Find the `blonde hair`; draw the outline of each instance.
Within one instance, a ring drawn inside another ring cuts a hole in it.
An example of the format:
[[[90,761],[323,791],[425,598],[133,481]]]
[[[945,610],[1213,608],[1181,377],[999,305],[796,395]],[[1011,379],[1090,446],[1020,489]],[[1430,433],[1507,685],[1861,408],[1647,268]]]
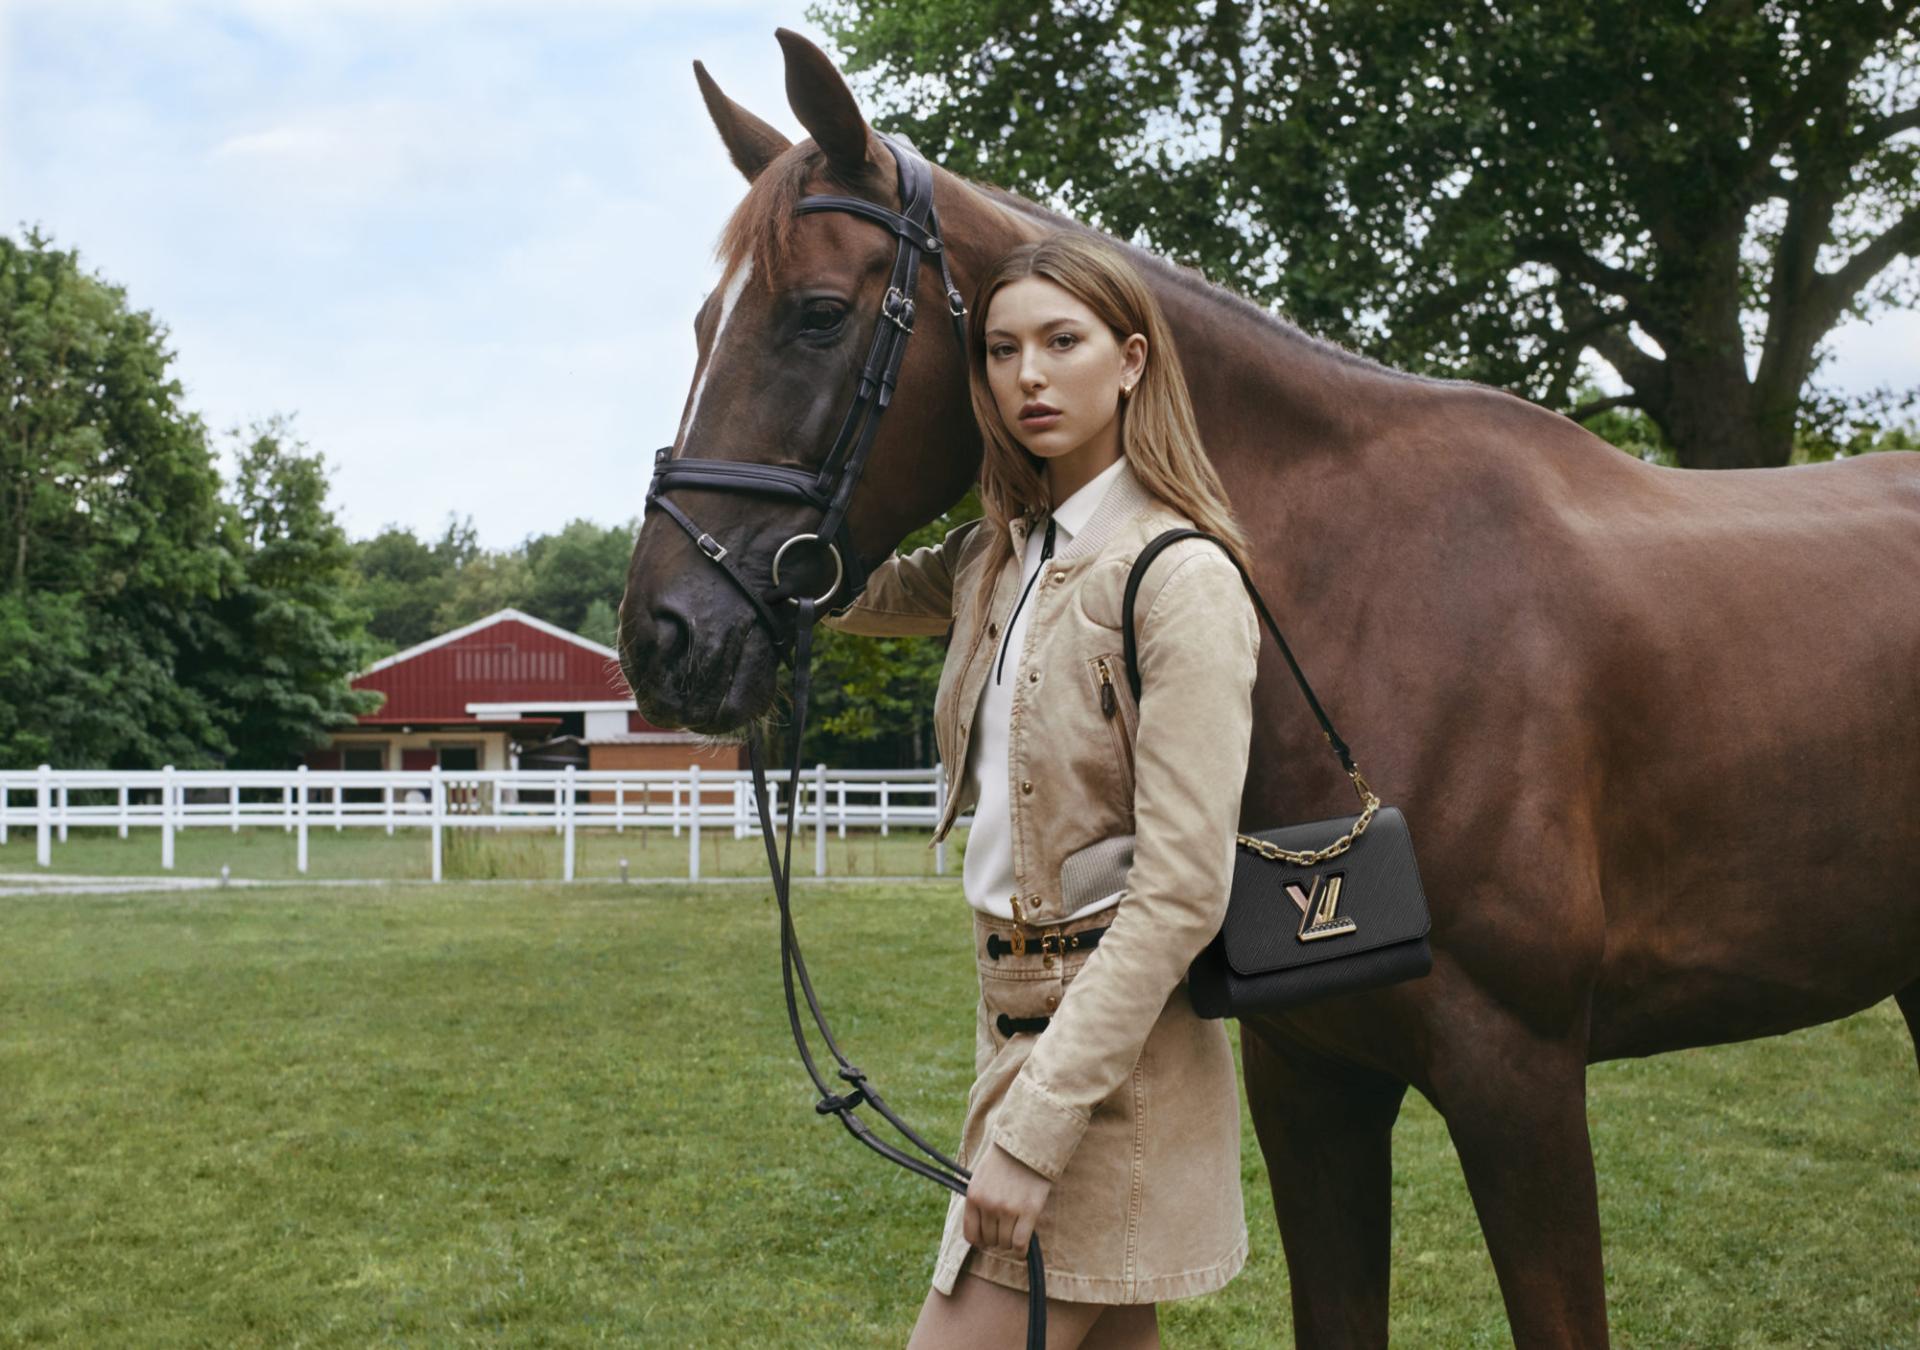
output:
[[[1088,235],[1062,231],[1014,248],[989,269],[974,292],[968,357],[971,403],[985,444],[978,485],[988,539],[982,577],[994,578],[1014,551],[1007,527],[1016,516],[1033,520],[1051,507],[1042,460],[1018,442],[1004,422],[987,378],[985,333],[987,310],[997,290],[1015,281],[1036,276],[1055,283],[1088,306],[1122,344],[1134,332],[1147,339],[1145,367],[1130,396],[1120,402],[1120,450],[1144,488],[1225,543],[1245,567],[1249,565],[1249,549],[1219,477],[1204,452],[1176,346],[1160,306],[1134,267],[1116,250]],[[976,598],[976,623],[984,621],[992,587],[982,585]]]

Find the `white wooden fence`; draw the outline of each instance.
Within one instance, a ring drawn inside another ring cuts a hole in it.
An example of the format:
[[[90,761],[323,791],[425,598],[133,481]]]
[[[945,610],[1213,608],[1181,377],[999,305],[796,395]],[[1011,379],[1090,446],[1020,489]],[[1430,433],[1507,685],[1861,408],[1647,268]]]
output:
[[[446,829],[549,829],[562,836],[563,880],[575,879],[578,828],[667,829],[688,841],[687,879],[699,880],[702,828],[731,828],[735,839],[760,833],[750,770],[712,770],[691,764],[686,770],[326,771],[147,770],[56,770],[43,764],[36,770],[0,770],[0,846],[14,829],[35,831],[37,865],[50,868],[55,838],[64,843],[72,826],[113,827],[123,839],[135,828],[158,828],[161,869],[173,869],[176,835],[182,829],[276,825],[296,836],[296,870],[308,872],[308,834],[315,829],[426,827],[431,831],[432,880],[442,881]],[[943,764],[927,770],[829,770],[819,763],[800,780],[796,841],[813,825],[815,876],[826,876],[826,835],[831,824],[844,839],[847,827],[933,826],[944,808],[948,787]],[[784,831],[784,770],[767,776],[775,829]],[[945,875],[945,842],[935,845],[935,871]]]

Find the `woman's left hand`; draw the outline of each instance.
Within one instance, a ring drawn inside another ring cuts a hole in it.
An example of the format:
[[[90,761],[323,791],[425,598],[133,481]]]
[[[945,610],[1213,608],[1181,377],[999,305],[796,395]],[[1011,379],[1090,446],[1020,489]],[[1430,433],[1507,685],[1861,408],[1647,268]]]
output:
[[[1052,1181],[993,1143],[978,1167],[974,1168],[966,1196],[963,1234],[972,1246],[1008,1250],[1023,1256],[1038,1218],[1051,1191]]]

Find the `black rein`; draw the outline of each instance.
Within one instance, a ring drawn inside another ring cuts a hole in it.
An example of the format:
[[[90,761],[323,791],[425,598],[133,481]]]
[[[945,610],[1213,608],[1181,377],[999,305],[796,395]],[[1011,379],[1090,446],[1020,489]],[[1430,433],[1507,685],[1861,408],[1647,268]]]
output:
[[[876,222],[897,236],[897,253],[853,402],[818,472],[735,460],[674,458],[670,446],[658,450],[645,506],[666,512],[751,603],[780,653],[788,648],[772,606],[785,599],[796,606],[792,646],[794,716],[784,851],[776,845],[758,727],[749,727],[748,746],[760,821],[780,914],[783,986],[790,1025],[801,1060],[817,1091],[816,1113],[835,1116],[857,1140],[888,1159],[964,1197],[971,1172],[930,1145],[894,1112],[865,1073],[846,1058],[829,1030],[802,956],[790,909],[791,845],[797,810],[802,740],[809,693],[812,630],[824,605],[843,589],[857,598],[871,575],[853,545],[845,517],[874,440],[880,416],[890,404],[916,315],[915,290],[922,253],[937,260],[949,313],[964,359],[967,349],[967,312],[951,276],[934,206],[932,168],[906,141],[880,134],[897,162],[901,212],[861,198],[819,194],[804,196],[795,205],[796,215],[834,210]],[[823,514],[816,532],[794,535],[775,553],[771,568],[772,589],[763,597],[742,574],[727,548],[662,494],[679,486],[795,500]],[[834,583],[817,598],[792,594],[780,582],[780,560],[790,547],[807,540],[823,545],[835,561]],[[1028,1350],[1045,1350],[1046,1309],[1044,1266],[1036,1235],[1027,1246],[1029,1289]],[[825,1076],[809,1045],[798,1010],[796,979],[816,1029],[848,1091]],[[878,1137],[855,1111],[864,1104],[870,1107],[926,1157],[922,1160]]]

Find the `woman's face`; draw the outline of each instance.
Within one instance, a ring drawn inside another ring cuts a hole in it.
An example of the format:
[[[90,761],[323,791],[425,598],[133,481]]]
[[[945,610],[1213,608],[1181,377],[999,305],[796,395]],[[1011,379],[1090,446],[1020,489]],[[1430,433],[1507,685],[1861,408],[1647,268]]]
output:
[[[1109,463],[1118,456],[1118,414],[1122,390],[1138,381],[1146,356],[1146,337],[1134,333],[1122,343],[1090,307],[1052,280],[1028,276],[998,289],[990,300],[985,320],[986,371],[993,397],[1006,426],[1023,446],[1044,459],[1085,456],[1090,462]]]

